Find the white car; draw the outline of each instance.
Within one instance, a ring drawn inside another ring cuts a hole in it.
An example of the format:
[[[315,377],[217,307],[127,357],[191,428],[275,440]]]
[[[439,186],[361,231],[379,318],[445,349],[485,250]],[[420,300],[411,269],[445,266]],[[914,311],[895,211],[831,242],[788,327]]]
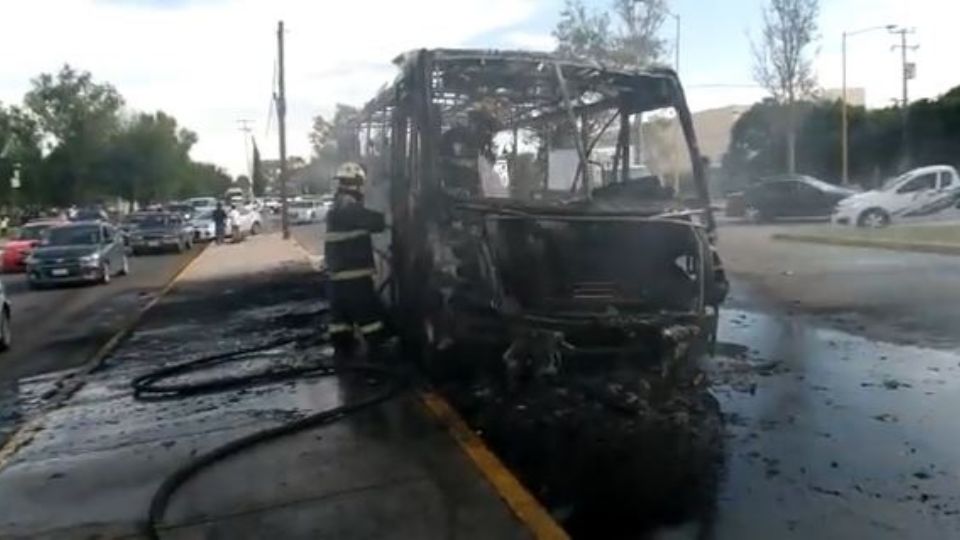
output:
[[[279,198],[273,197],[269,197],[264,199],[263,206],[269,211],[275,214],[280,212],[281,206],[281,202]]]
[[[236,223],[228,223],[226,232],[228,237],[232,237],[232,232],[235,224],[239,231],[241,240],[247,236],[256,235],[262,231],[262,216],[260,212],[247,206],[237,206],[237,213],[238,218]]]
[[[205,210],[195,214],[191,220],[190,224],[194,232],[194,241],[197,242],[213,240],[216,235],[215,224],[213,218],[213,210]]]
[[[326,208],[321,201],[308,199],[293,201],[288,203],[288,215],[291,222],[295,224],[302,224],[311,223],[325,219],[326,213]]]
[[[853,195],[839,202],[831,218],[832,223],[839,225],[870,227],[877,228],[886,226],[895,221],[904,221],[931,216],[955,208],[960,200],[960,179],[954,167],[943,165],[935,165],[915,169],[887,181],[881,188]]]
[[[194,197],[196,198],[191,198],[184,201],[185,204],[189,204],[194,210],[194,214],[198,214],[207,211],[211,211],[216,207],[218,200],[214,197]]]

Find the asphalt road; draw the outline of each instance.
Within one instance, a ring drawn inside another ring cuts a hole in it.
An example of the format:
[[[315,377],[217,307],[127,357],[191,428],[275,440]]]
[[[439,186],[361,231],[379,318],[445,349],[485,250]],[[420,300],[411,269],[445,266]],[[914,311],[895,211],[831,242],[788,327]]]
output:
[[[6,274],[1,277],[12,306],[13,347],[0,356],[0,385],[13,384],[19,378],[78,366],[86,360],[120,328],[122,324],[160,291],[202,248],[194,247],[191,251],[180,254],[158,254],[130,258],[130,275],[121,277],[117,276],[107,285],[72,286],[34,291],[29,289],[24,274]]]
[[[873,339],[898,343],[950,348],[960,346],[960,257],[853,247],[812,244],[771,240],[771,234],[784,231],[799,232],[811,224],[781,224],[767,225],[725,224],[719,230],[719,250],[728,271],[740,286],[731,299],[733,307],[749,296],[750,304],[769,304],[810,317],[815,324],[834,327]]]
[[[719,250],[732,281],[732,293],[722,312],[717,355],[706,359],[711,393],[717,398],[724,421],[725,439],[724,479],[713,496],[715,507],[703,515],[686,515],[683,526],[653,525],[655,539],[738,538],[960,538],[959,441],[954,418],[960,392],[960,257],[776,241],[769,237],[775,232],[812,226],[807,224],[746,225],[725,223],[719,231]],[[312,253],[321,253],[322,239],[320,226],[294,227],[292,235]]]

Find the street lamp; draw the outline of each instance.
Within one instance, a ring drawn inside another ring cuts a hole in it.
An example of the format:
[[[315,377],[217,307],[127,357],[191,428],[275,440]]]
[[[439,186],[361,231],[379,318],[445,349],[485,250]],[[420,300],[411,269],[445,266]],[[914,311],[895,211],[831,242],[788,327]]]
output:
[[[854,31],[844,31],[842,34],[842,80],[841,103],[841,115],[842,119],[841,136],[842,184],[846,186],[849,182],[848,134],[847,91],[847,63],[846,54],[848,37],[873,31],[880,30],[886,30],[891,31],[897,28],[897,25],[890,24],[865,28]]]
[[[675,38],[674,65],[675,63],[674,69],[679,75],[680,55],[680,46],[681,18],[678,14],[668,11],[666,13],[675,20]]]

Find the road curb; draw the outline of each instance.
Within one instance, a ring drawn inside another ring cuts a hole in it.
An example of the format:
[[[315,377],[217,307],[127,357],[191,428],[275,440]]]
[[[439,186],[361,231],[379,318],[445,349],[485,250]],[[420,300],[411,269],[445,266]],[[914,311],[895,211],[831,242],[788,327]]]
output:
[[[291,234],[289,240],[294,246],[296,250],[300,252],[309,263],[313,269],[319,271],[323,268],[325,260],[324,256],[320,255],[314,255],[311,253]]]
[[[850,247],[857,247],[938,254],[956,256],[960,256],[960,245],[925,242],[907,242],[887,240],[876,240],[856,238],[786,233],[776,233],[770,236],[773,240],[809,243]]]
[[[474,466],[508,506],[513,514],[531,533],[538,540],[569,540],[569,536],[540,503],[486,445],[481,438],[474,433],[447,400],[435,392],[423,391],[417,393],[425,408],[447,431]],[[311,263],[317,256],[312,255],[292,234],[290,239]]]
[[[472,430],[443,396],[432,392],[421,392],[419,396],[426,408],[447,430],[461,449],[505,502],[514,514],[531,532],[537,540],[567,540],[569,536],[540,503]]]
[[[175,285],[178,280],[207,249],[208,244],[203,246],[195,256],[187,260],[156,295],[133,315],[107,342],[100,346],[88,360],[78,368],[55,382],[53,388],[41,397],[49,401],[44,410],[18,428],[0,448],[0,470],[4,469],[11,458],[21,448],[27,445],[42,428],[42,422],[48,413],[59,408],[85,385],[85,377],[102,368],[107,358],[136,328],[146,313],[158,303]]]

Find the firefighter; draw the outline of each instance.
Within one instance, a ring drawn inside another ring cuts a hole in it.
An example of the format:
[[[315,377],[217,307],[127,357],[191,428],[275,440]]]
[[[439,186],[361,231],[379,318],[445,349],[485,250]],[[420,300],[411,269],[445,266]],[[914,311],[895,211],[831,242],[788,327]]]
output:
[[[348,162],[341,165],[336,172],[337,187],[333,205],[326,216],[325,257],[329,278],[329,297],[331,312],[329,328],[330,337],[338,356],[347,357],[352,355],[357,344],[356,338],[357,332],[363,336],[371,356],[378,356],[385,334],[382,307],[374,285],[375,267],[371,235],[385,230],[385,219],[383,214],[364,207],[364,186],[367,174],[357,163]]]

